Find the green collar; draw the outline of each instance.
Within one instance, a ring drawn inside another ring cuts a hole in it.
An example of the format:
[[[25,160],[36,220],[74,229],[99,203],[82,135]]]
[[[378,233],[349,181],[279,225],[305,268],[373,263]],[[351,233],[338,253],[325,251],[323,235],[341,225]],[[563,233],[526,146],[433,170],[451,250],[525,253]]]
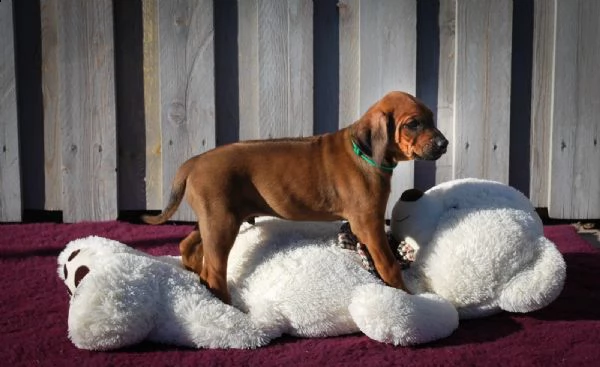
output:
[[[388,166],[380,165],[377,163],[370,157],[364,152],[362,151],[356,142],[352,139],[351,139],[353,150],[356,155],[361,158],[365,161],[370,165],[385,171],[392,172],[393,170],[397,165],[398,164],[392,164],[394,165]]]

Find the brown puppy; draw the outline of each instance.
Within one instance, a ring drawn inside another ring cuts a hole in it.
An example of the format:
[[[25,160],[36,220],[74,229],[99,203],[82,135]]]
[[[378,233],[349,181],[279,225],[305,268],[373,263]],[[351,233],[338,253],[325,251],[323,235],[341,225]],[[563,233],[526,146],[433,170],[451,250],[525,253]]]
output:
[[[386,284],[398,288],[404,288],[400,267],[388,245],[384,228],[384,217],[390,189],[392,170],[397,162],[414,159],[436,160],[446,152],[448,141],[434,126],[432,112],[414,97],[402,92],[391,92],[376,103],[355,123],[337,132],[306,138],[240,142],[220,147],[189,159],[179,169],[174,180],[169,204],[160,215],[143,217],[144,221],[151,224],[163,223],[176,211],[184,194],[197,216],[199,226],[179,244],[184,265],[198,274],[204,283],[225,303],[230,303],[226,274],[228,256],[242,222],[249,217],[264,215],[302,221],[329,221],[346,219],[361,242],[366,244],[377,271]]]

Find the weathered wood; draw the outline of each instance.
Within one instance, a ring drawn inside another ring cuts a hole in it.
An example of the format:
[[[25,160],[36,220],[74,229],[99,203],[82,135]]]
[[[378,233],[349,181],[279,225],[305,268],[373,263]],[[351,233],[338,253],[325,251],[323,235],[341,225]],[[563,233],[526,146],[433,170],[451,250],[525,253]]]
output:
[[[162,144],[163,202],[167,203],[170,193],[172,180],[178,167],[188,158],[215,147],[216,134],[215,129],[214,48],[213,2],[209,0],[182,0],[178,1],[158,0],[160,67],[160,93]],[[172,219],[195,221],[195,216],[186,202]]]
[[[0,221],[20,221],[22,213],[21,196],[21,180],[20,172],[17,111],[16,84],[15,79],[15,64],[13,24],[13,9],[12,0],[0,2],[0,38],[2,46],[0,53]]]
[[[339,97],[339,127],[341,128],[349,126],[359,118],[362,111],[360,105],[360,4],[360,0],[343,0],[338,3],[340,20],[339,40],[340,47],[339,66],[339,82],[340,86]]]
[[[287,16],[288,20],[287,59],[289,73],[287,91],[287,101],[288,105],[287,118],[287,125],[284,130],[280,132],[281,136],[311,136],[313,132],[313,83],[313,2],[305,0],[288,0]]]
[[[153,210],[160,210],[163,206],[163,197],[161,127],[159,78],[158,7],[157,0],[142,0],[143,33],[143,59],[144,81],[144,105],[146,149],[146,174],[145,178],[146,202],[146,209]]]
[[[116,158],[116,126],[112,5],[111,0],[99,0],[94,2],[59,1],[57,10],[58,18],[58,41],[59,101],[58,114],[61,125],[63,221],[70,222],[88,220],[102,220],[117,219]]]
[[[288,116],[288,93],[289,79],[288,46],[293,46],[288,43],[289,24],[287,15],[288,7],[287,1],[273,0],[258,0],[258,28],[259,82],[258,90],[259,102],[258,138],[272,138],[288,136],[286,129],[289,125]]]
[[[435,180],[436,184],[444,182],[453,179],[453,166],[454,150],[456,147],[453,134],[455,123],[454,114],[455,61],[456,47],[455,48],[456,12],[456,0],[446,0],[439,3],[439,42],[440,46],[439,57],[438,92],[437,115],[437,127],[446,137],[451,142],[447,153],[436,161],[436,167]]]
[[[42,32],[41,36],[42,46],[42,82],[44,126],[44,166],[45,188],[45,198],[44,209],[49,210],[62,210],[62,175],[61,132],[61,122],[58,115],[59,93],[58,38],[58,27],[57,0],[40,0]]]
[[[311,1],[303,0],[256,0],[238,2],[239,26],[238,30],[240,97],[240,140],[286,137],[309,136],[313,133],[313,10]]]
[[[354,121],[374,103],[391,90],[401,90],[415,95],[416,89],[416,0],[393,1],[386,0],[363,2],[352,2],[346,1],[340,4],[340,90],[340,125],[345,126]],[[395,170],[392,181],[392,188],[386,216],[389,217],[394,203],[404,190],[413,187],[414,177],[414,164],[410,162],[401,162]],[[359,91],[358,97],[351,91],[345,90],[352,88]],[[358,101],[358,111],[352,106]],[[358,59],[359,65],[355,66]]]
[[[258,1],[238,1],[238,49],[239,77],[240,130],[239,135],[240,140],[247,140],[256,139],[259,135],[258,129],[259,111],[259,87],[258,20]]]
[[[535,0],[534,7],[534,23],[532,77],[531,127],[530,140],[530,189],[529,196],[534,206],[548,208],[548,187],[550,164],[550,140],[553,79],[549,76],[553,75],[554,59],[555,1]]]
[[[23,53],[23,43],[13,40],[13,1],[0,1],[2,50],[0,61],[0,221],[19,220],[23,209],[38,209],[31,201],[31,190],[23,191],[21,181],[31,172],[43,174],[45,187],[36,200],[47,210],[63,210],[65,221],[114,219],[118,209],[136,209],[144,200],[146,209],[163,209],[176,168],[185,160],[216,145],[213,33],[213,0],[141,0],[144,35],[144,122],[135,129],[144,129],[145,147],[138,140],[118,151],[135,135],[127,125],[136,115],[116,117],[116,108],[128,100],[115,101],[115,56],[127,57],[127,48],[115,51],[112,0],[76,1],[40,0],[41,20],[44,170],[31,163],[32,151],[27,146],[28,139],[19,140],[17,130],[29,125],[30,118],[17,123],[15,84],[15,56],[31,58],[30,50]],[[600,62],[600,2],[593,0],[534,0],[534,20],[530,152],[530,198],[536,207],[548,207],[553,218],[600,218],[600,151],[598,144],[600,79],[596,69]],[[512,31],[512,0],[444,0],[439,2],[439,68],[437,92],[437,125],[451,141],[449,152],[436,162],[435,182],[475,175],[508,183],[509,139]],[[238,69],[240,122],[218,128],[236,130],[225,135],[229,140],[312,135],[314,84],[313,36],[313,21],[313,2],[309,0],[245,0],[237,2],[238,29],[230,29],[238,38]],[[339,0],[339,83],[334,90],[339,118],[328,119],[341,128],[353,123],[376,100],[393,88],[416,93],[416,0]],[[413,186],[413,163],[402,163],[395,173],[390,206],[404,189]],[[145,197],[129,196],[126,186],[132,179],[145,188]],[[184,208],[174,219],[196,220],[189,210]],[[337,49],[325,57],[337,57]],[[128,10],[138,5],[120,5]],[[125,21],[117,30],[128,26]]]
[[[454,177],[474,177],[485,178],[508,183],[510,115],[511,48],[512,40],[512,0],[457,0],[456,17],[456,67],[454,100],[455,104],[455,131],[453,148],[454,154]]]
[[[557,1],[556,6],[554,62],[554,74],[551,139],[551,161],[549,193],[549,216],[561,218],[600,218],[600,155],[599,136],[600,124],[597,119],[600,114],[600,75],[596,72],[600,61],[600,22],[600,3],[592,0],[578,0],[576,1]]]

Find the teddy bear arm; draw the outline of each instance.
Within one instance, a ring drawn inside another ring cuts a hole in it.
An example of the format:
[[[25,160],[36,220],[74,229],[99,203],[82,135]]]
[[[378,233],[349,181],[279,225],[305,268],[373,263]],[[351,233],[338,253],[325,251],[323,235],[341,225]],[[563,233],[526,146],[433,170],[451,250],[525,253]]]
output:
[[[451,303],[434,294],[410,295],[401,290],[396,289],[379,284],[368,284],[355,288],[349,310],[354,320],[361,331],[371,338],[378,341],[392,344],[406,346],[429,342],[449,336],[458,326],[458,313]]]
[[[539,237],[533,245],[538,249],[537,254],[532,261],[524,266],[523,270],[519,273],[504,286],[498,300],[500,307],[506,311],[517,312],[529,312],[537,310],[546,306],[558,297],[563,287],[566,274],[566,265],[562,256],[556,247],[551,241],[544,237]]]

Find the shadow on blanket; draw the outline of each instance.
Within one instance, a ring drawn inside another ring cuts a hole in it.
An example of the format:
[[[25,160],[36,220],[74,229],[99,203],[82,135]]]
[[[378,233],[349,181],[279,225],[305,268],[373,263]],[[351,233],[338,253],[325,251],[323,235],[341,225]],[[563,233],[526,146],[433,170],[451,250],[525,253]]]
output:
[[[532,314],[531,316],[539,320],[556,321],[595,321],[599,320],[600,297],[599,284],[600,251],[595,253],[567,253],[563,255],[567,266],[567,281],[560,297],[546,308]],[[590,304],[595,304],[597,307],[590,307]]]

